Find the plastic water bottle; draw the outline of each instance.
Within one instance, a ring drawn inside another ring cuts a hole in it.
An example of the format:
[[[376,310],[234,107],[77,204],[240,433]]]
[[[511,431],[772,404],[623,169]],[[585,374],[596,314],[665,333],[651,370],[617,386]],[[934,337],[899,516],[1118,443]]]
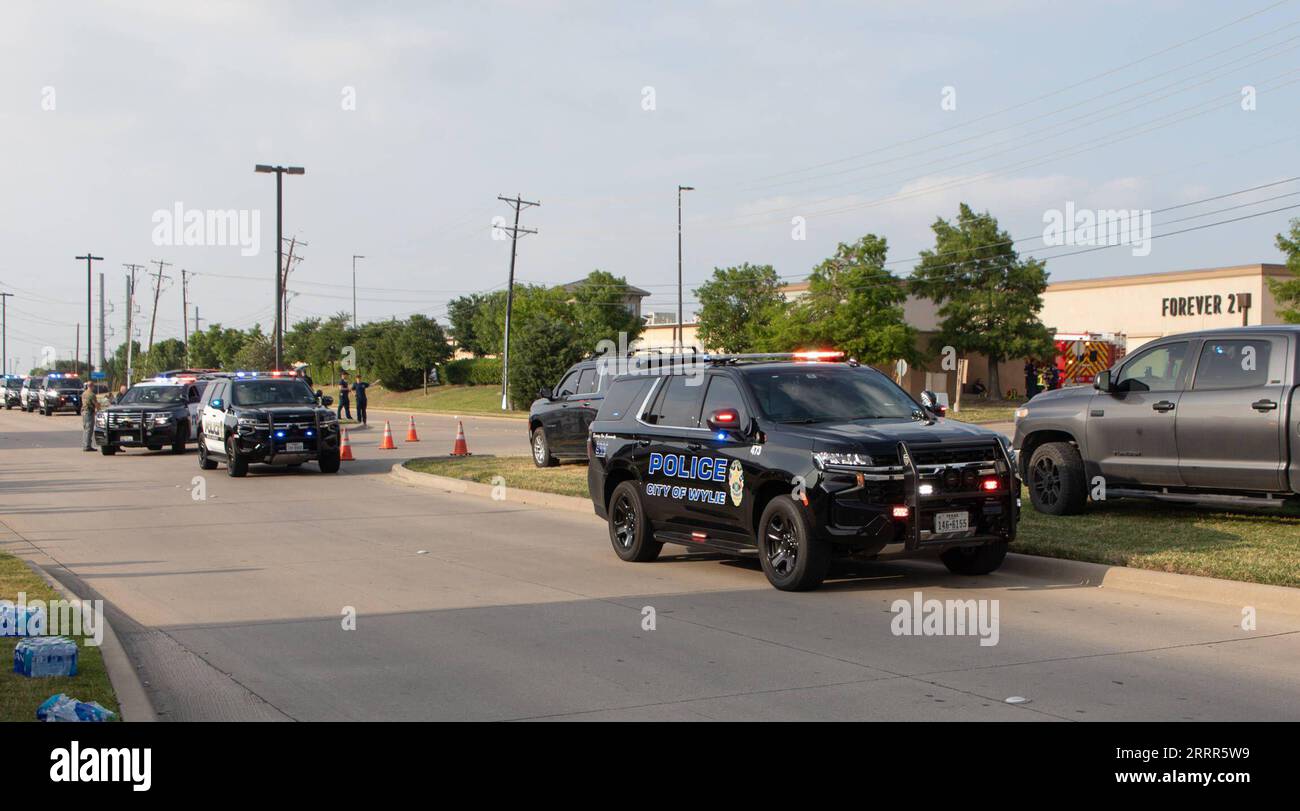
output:
[[[75,642],[65,637],[27,637],[18,643],[14,652],[14,672],[20,675],[36,678],[76,676],[78,671],[78,648]]]

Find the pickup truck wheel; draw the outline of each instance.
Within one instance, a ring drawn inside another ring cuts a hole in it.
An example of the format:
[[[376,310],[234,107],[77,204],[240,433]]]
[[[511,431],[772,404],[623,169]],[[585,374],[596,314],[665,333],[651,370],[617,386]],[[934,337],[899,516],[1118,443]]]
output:
[[[1005,540],[977,547],[961,547],[945,550],[939,558],[952,573],[964,575],[986,575],[996,570],[1002,564],[1007,553],[1009,544]]]
[[[799,591],[817,588],[825,578],[831,561],[831,547],[829,542],[815,537],[812,527],[805,514],[790,496],[782,495],[772,499],[765,508],[759,523],[758,549],[761,566],[770,583],[779,590]]]
[[[646,519],[639,492],[634,481],[624,481],[617,486],[611,496],[608,513],[608,526],[611,543],[616,553],[622,560],[632,562],[646,562],[656,560],[662,548],[663,543],[653,540],[651,527]]]
[[[1050,442],[1037,447],[1030,459],[1027,482],[1032,503],[1039,512],[1054,515],[1077,514],[1083,512],[1086,504],[1086,485],[1083,462],[1077,448],[1069,442]]]
[[[533,430],[531,437],[531,443],[533,460],[536,467],[543,468],[558,465],[558,460],[549,453],[549,443],[543,428],[539,427]]]

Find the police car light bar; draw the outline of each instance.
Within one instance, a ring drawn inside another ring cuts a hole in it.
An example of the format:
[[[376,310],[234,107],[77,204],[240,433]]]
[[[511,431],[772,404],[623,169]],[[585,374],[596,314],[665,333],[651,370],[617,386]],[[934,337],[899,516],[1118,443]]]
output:
[[[79,377],[79,375],[75,373],[52,373],[47,376],[48,379],[75,379]]]

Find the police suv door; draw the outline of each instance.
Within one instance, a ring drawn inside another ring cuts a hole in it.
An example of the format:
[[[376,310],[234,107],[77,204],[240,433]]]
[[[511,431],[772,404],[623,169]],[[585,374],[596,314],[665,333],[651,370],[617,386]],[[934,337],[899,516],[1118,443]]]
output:
[[[190,439],[198,439],[201,435],[201,420],[202,398],[199,386],[191,384],[186,389],[188,405],[188,420]]]
[[[209,452],[224,453],[224,423],[227,392],[230,387],[228,381],[216,381],[208,387],[201,407],[199,420],[205,446]]]

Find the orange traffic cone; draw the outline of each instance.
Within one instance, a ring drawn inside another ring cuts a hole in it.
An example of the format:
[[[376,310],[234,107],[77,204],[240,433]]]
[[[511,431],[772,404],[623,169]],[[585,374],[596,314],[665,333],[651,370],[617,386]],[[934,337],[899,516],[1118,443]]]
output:
[[[458,420],[458,430],[450,456],[467,456],[471,455],[467,448],[466,440],[463,427],[463,422]]]
[[[347,429],[344,429],[340,449],[340,461],[350,461],[354,460]]]
[[[386,419],[384,430],[379,449],[395,449],[389,422]]]
[[[413,415],[411,415],[407,435],[405,441],[410,442],[418,442],[419,438],[417,434],[415,420]]]

